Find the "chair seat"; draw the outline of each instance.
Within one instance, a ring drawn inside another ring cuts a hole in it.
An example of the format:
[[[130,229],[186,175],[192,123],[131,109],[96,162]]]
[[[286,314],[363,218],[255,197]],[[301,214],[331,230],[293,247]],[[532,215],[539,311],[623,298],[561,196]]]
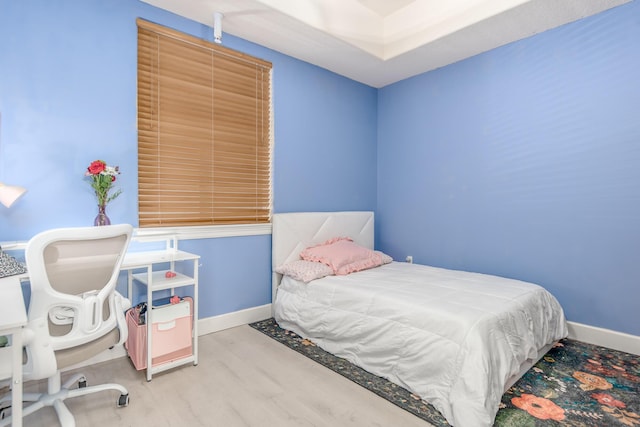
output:
[[[59,369],[63,369],[76,364],[93,357],[103,352],[107,348],[111,348],[118,344],[120,340],[120,332],[118,328],[115,328],[109,333],[80,347],[75,347],[67,349],[54,351],[57,363]]]

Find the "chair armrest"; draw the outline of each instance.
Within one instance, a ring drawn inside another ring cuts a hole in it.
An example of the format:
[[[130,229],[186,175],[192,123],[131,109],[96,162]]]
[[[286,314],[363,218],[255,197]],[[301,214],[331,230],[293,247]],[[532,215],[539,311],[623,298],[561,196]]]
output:
[[[120,334],[120,338],[118,344],[121,345],[125,343],[128,337],[128,327],[126,321],[125,315],[125,311],[131,307],[131,301],[120,294],[119,292],[115,291],[114,293],[114,297],[116,316],[118,326]]]

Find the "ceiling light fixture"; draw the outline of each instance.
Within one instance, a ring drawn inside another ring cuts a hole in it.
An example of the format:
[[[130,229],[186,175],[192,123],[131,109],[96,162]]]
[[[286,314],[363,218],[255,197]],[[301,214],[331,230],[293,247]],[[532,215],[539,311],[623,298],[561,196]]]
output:
[[[222,43],[222,19],[224,15],[223,14],[219,12],[215,12],[214,15],[214,24],[213,28],[214,32],[214,42],[220,44]]]

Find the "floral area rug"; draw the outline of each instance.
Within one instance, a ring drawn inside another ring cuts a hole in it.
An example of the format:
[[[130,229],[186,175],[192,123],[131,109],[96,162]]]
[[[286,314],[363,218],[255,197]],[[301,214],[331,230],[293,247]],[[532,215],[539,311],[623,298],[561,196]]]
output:
[[[640,357],[606,348],[600,347],[565,338],[553,348],[513,386],[503,396],[494,426],[503,427],[536,427],[559,426],[586,427],[615,426],[640,426]],[[405,389],[377,376],[371,374],[343,359],[332,355],[292,332],[281,329],[273,318],[250,324],[250,326],[296,351],[312,359],[437,427],[450,426],[436,409]]]

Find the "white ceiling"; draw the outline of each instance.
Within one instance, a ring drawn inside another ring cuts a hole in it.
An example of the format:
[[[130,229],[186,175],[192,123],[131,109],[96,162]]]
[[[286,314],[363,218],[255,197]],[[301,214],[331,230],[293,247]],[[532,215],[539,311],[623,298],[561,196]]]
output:
[[[150,4],[212,27],[214,11],[223,13],[222,31],[316,65],[374,87],[381,87],[412,76],[447,65],[494,48],[597,13],[632,0],[141,0]]]

